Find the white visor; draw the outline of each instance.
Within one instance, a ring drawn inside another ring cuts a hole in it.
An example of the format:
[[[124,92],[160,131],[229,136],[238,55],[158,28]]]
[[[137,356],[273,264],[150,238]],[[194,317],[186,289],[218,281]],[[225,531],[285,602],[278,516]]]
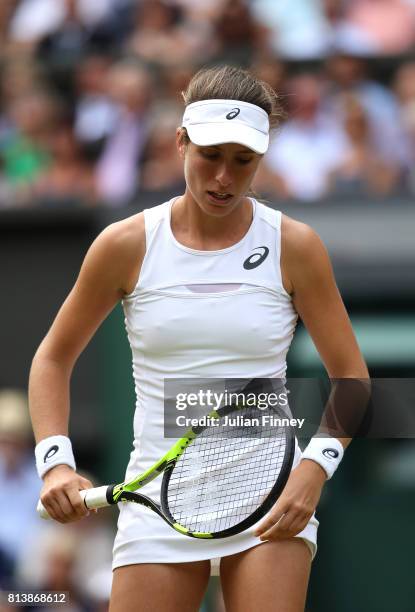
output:
[[[208,146],[226,143],[237,143],[245,146],[260,154],[264,154],[267,150],[269,142],[269,119],[267,113],[261,108],[253,104],[236,100],[213,99],[192,103],[185,108],[182,124],[186,129],[190,140],[195,144],[201,146]]]

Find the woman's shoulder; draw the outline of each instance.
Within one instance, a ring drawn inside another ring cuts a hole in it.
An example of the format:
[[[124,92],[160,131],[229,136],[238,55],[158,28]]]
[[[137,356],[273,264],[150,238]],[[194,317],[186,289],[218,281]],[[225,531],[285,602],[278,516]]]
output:
[[[322,271],[330,265],[327,251],[321,239],[315,230],[309,225],[282,214],[281,229],[281,264],[286,290],[291,294],[298,283],[298,279],[313,278],[319,277]]]
[[[122,220],[108,225],[98,236],[91,247],[98,270],[102,270],[106,274],[111,276],[115,275],[120,281],[125,293],[129,293],[134,288],[146,249],[144,216],[141,212]]]
[[[145,248],[145,228],[144,213],[141,212],[116,222],[112,223],[105,228],[97,238],[113,250],[118,250],[126,252],[138,250],[143,244]]]
[[[282,249],[299,254],[303,253],[307,254],[315,245],[321,241],[317,233],[308,225],[289,216],[261,201],[257,201],[257,209],[262,217],[270,224],[274,227],[279,229],[281,236],[281,243]]]
[[[316,231],[310,226],[305,223],[301,222],[282,213],[281,222],[281,238],[283,247],[288,252],[307,256],[317,246],[322,244],[322,241]]]

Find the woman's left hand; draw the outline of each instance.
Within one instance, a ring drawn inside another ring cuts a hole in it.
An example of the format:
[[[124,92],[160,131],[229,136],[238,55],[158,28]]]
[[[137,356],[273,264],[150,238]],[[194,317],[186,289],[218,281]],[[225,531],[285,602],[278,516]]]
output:
[[[273,540],[290,538],[298,534],[304,529],[314,512],[320,499],[322,489],[327,477],[324,471],[316,462],[309,460],[302,460],[296,468],[292,471],[282,494],[268,515],[256,529],[254,534],[262,540]]]

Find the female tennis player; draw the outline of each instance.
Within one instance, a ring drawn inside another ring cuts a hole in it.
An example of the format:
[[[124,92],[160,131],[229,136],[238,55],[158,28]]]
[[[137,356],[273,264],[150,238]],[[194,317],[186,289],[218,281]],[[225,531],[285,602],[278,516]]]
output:
[[[268,146],[270,128],[278,124],[280,113],[277,96],[269,86],[244,71],[230,66],[198,71],[184,93],[185,109],[182,125],[177,131],[177,149],[184,163],[185,194],[110,226],[99,235],[88,252],[75,285],[34,357],[30,379],[30,400],[38,468],[44,482],[41,499],[51,517],[63,523],[82,518],[87,512],[78,491],[93,485],[77,474],[68,433],[70,377],[76,360],[104,318],[122,300],[132,353],[137,402],[134,423],[134,445],[127,471],[126,479],[149,468],[171,445],[171,440],[163,438],[163,385],[165,378],[285,378],[286,356],[299,315],[313,338],[330,378],[367,378],[367,371],[334,280],[326,249],[312,229],[248,197],[254,175]],[[331,453],[325,453],[319,438],[313,439],[302,456],[297,444],[293,469],[282,494],[267,516],[252,529],[228,538],[207,541],[188,538],[174,531],[150,510],[134,504],[121,504],[114,550],[114,573],[110,612],[148,611],[198,611],[211,571],[211,560],[220,560],[220,572],[226,609],[241,612],[252,610],[298,612],[304,609],[310,566],[316,550],[317,521],[314,514],[324,484],[336,468],[347,442],[330,439]],[[161,486],[158,478],[146,486],[146,494],[157,500]]]

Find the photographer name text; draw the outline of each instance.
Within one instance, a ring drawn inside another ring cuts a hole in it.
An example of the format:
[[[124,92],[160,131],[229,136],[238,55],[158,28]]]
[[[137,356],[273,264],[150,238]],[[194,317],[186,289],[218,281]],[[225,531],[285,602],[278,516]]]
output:
[[[258,427],[262,426],[281,427],[295,427],[300,429],[304,426],[305,418],[280,418],[269,414],[265,414],[260,417],[248,418],[241,415],[231,416],[226,416],[222,419],[218,419],[208,415],[197,418],[191,418],[184,415],[179,415],[176,419],[176,425],[180,427],[194,427],[199,426],[203,427],[210,426],[248,427]]]

